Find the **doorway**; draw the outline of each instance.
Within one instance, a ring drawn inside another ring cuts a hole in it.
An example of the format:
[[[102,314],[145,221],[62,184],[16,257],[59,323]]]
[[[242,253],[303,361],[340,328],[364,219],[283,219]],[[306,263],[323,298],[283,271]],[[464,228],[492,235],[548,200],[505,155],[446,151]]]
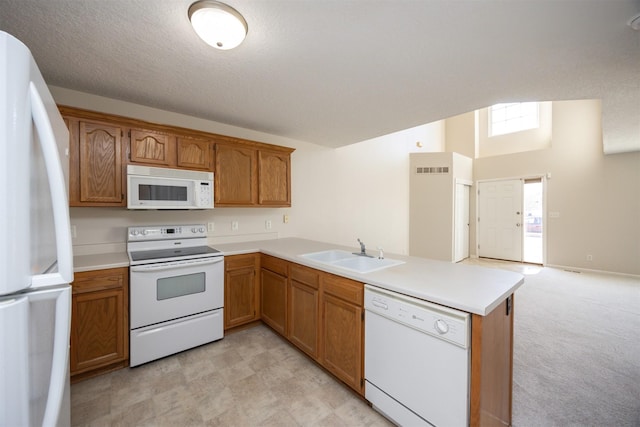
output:
[[[478,190],[479,209],[478,222],[479,237],[478,242],[478,253],[479,257],[493,258],[514,261],[522,261],[522,195],[523,187],[521,179],[483,182],[479,183]]]
[[[459,262],[469,257],[469,228],[470,224],[469,213],[469,200],[471,183],[456,182],[454,208],[454,262]]]
[[[523,262],[538,264],[543,264],[543,229],[544,225],[543,220],[543,187],[542,178],[535,178],[533,179],[525,179],[523,195],[524,201],[524,220],[523,257]]]
[[[543,201],[543,179],[538,177],[480,182],[478,186],[478,256],[481,257],[539,264],[543,264],[543,220],[544,216]]]

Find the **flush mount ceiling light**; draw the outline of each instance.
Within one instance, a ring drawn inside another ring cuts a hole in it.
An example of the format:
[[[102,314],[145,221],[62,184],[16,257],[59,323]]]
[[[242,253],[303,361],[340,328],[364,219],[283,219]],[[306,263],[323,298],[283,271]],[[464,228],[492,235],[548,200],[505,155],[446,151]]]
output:
[[[189,7],[188,14],[189,18],[194,29],[198,36],[208,44],[218,49],[225,50],[233,49],[242,43],[247,34],[248,28],[246,21],[240,13],[231,7],[221,2],[210,0],[202,0],[194,3]]]

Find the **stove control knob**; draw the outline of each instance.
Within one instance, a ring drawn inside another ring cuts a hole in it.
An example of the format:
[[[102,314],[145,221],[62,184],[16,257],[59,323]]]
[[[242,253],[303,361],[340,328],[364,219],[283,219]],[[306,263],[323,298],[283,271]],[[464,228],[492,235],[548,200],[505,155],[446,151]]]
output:
[[[134,229],[134,231],[133,229],[131,233],[133,236],[137,236],[139,233],[139,231]]]
[[[147,230],[142,230],[141,233],[144,237],[145,236],[148,234]]]
[[[200,233],[204,233],[205,230],[204,227],[200,227],[199,230]]]
[[[197,228],[194,227],[191,229],[192,233],[196,233],[197,232]]]

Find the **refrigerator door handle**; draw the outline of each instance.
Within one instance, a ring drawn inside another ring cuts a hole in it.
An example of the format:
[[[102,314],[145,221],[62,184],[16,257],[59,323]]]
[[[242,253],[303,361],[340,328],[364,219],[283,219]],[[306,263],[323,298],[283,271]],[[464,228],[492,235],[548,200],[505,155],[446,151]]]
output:
[[[28,325],[29,315],[29,299],[23,295],[15,298],[0,301],[0,343],[0,378],[4,379],[0,385],[0,426],[21,425],[30,425],[29,396],[29,333]]]
[[[68,203],[66,193],[66,186],[63,172],[57,150],[57,145],[53,129],[46,109],[37,88],[31,81],[29,90],[33,117],[36,130],[39,136],[49,182],[53,211],[58,267],[58,272],[32,276],[32,287],[39,287],[73,282],[73,262]]]
[[[56,301],[54,333],[52,363],[52,369],[50,378],[48,396],[42,424],[43,427],[56,427],[59,416],[66,384],[69,364],[69,352],[71,309],[71,287],[67,287],[63,289],[54,289],[33,295],[36,298],[51,298],[52,294],[56,294]]]

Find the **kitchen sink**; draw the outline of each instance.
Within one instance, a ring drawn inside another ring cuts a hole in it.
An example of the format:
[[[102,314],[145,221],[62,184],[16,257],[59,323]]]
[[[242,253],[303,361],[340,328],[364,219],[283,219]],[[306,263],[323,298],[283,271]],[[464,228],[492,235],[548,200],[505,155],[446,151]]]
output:
[[[325,251],[304,254],[301,256],[311,260],[323,263],[332,263],[336,261],[348,259],[358,257],[354,254],[343,250],[329,250]]]
[[[386,258],[381,259],[377,258],[372,258],[356,255],[355,258],[344,259],[332,263],[332,265],[361,273],[367,273],[398,265],[404,263],[404,261],[397,260]]]
[[[403,264],[404,261],[386,258],[382,259],[357,255],[343,250],[329,250],[300,255],[309,260],[324,264],[330,266],[336,267],[360,273],[368,273],[398,265]]]

